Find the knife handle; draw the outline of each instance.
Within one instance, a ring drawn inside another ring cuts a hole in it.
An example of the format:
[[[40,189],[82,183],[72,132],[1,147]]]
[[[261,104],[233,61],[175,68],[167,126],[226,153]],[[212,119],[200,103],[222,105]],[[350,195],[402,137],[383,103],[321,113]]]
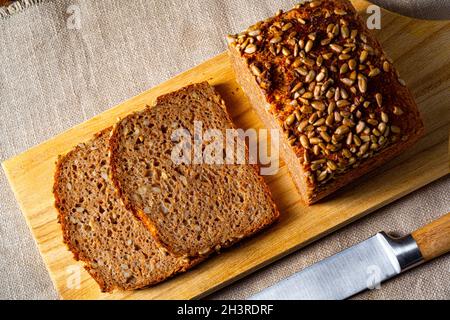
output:
[[[417,230],[412,233],[412,237],[414,238],[417,243],[423,258],[427,261],[437,257],[446,253],[450,251],[450,213],[448,213],[436,220]]]

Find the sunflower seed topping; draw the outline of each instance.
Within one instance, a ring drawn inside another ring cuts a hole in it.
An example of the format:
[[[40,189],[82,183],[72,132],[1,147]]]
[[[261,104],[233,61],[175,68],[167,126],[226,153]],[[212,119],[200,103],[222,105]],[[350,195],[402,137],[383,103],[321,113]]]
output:
[[[393,111],[394,114],[399,116],[403,114],[404,113],[401,108],[397,107],[399,106],[394,106]]]
[[[345,15],[348,13],[344,10],[342,9],[335,9],[334,12],[336,15],[342,15],[340,16]]]
[[[251,70],[254,75],[257,76],[261,76],[261,70],[254,64],[251,65]]]
[[[248,54],[252,54],[256,52],[257,48],[256,45],[250,43],[250,44],[247,45],[244,51],[244,52]]]
[[[392,62],[369,37],[365,31],[358,32],[353,21],[353,12],[347,12],[343,8],[329,9],[325,1],[316,0],[297,5],[295,10],[285,14],[281,10],[276,17],[265,20],[256,24],[240,34],[227,36],[229,47],[238,51],[270,102],[267,111],[277,117],[290,145],[297,150],[302,150],[299,156],[303,165],[307,165],[306,175],[309,182],[321,185],[360,165],[364,159],[374,156],[382,149],[408,137],[402,130],[403,126],[401,117],[407,109],[400,105],[393,105],[395,99],[391,98],[386,85],[392,76],[402,85],[405,84],[393,67]],[[319,27],[308,25],[314,23],[313,19],[305,19],[305,11],[329,21],[325,26],[318,22]]]

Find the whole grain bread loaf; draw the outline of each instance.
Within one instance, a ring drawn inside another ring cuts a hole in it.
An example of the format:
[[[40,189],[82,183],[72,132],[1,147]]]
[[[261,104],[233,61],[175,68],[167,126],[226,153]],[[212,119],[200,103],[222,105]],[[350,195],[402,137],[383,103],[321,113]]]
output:
[[[399,154],[414,143],[423,134],[423,124],[412,96],[377,40],[370,32],[348,0],[306,1],[287,12],[280,11],[276,16],[257,23],[241,33],[228,36],[230,57],[238,81],[249,98],[254,108],[267,127],[279,129],[283,132],[281,154],[285,160],[295,183],[306,203],[312,204]]]
[[[55,204],[59,214],[58,219],[61,224],[64,241],[77,259],[83,261],[88,272],[98,283],[102,291],[111,291],[115,289],[127,290],[140,288],[157,283],[179,272],[187,269],[198,263],[200,259],[191,260],[184,258],[176,258],[160,248],[154,240],[151,234],[133,214],[124,207],[116,193],[109,179],[108,144],[110,128],[101,132],[92,140],[78,146],[66,155],[59,158],[55,175],[54,190]]]
[[[279,215],[266,184],[258,173],[258,167],[250,164],[224,164],[196,163],[193,154],[190,162],[179,163],[173,159],[172,152],[177,144],[172,140],[173,134],[179,130],[185,130],[191,138],[210,129],[218,130],[225,137],[227,128],[232,130],[233,126],[225,108],[224,101],[208,83],[204,82],[186,87],[158,98],[155,105],[144,110],[127,116],[115,125],[110,138],[110,159],[112,179],[127,208],[135,213],[143,222],[162,246],[175,255],[192,257],[204,255],[229,245],[260,230],[274,221]],[[195,133],[195,121],[201,123],[202,129],[200,133]],[[207,144],[203,140],[201,150],[205,150]],[[187,146],[194,144],[193,140],[189,140]]]

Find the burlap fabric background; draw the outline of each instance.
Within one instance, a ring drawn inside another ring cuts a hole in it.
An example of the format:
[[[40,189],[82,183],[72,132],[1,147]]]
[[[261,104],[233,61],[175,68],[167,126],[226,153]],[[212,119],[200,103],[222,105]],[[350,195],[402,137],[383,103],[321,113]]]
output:
[[[229,32],[237,32],[256,20],[272,15],[278,8],[288,9],[294,1],[251,0],[165,1],[83,1],[72,0],[45,1],[0,20],[0,162],[19,153],[182,71],[187,69],[223,51],[226,47],[222,37]],[[450,178],[446,177],[398,201],[290,256],[210,296],[212,298],[243,298],[308,265],[368,237],[381,230],[403,233],[409,232],[449,211],[450,207],[449,196]],[[58,297],[2,170],[0,176],[0,298],[13,299],[33,298],[37,299]],[[400,299],[421,298],[450,299],[450,256],[448,255],[382,285],[382,289],[362,294],[356,297],[363,299]],[[67,20],[74,11],[80,12],[80,29]],[[0,10],[0,16],[8,11]],[[34,1],[22,1],[29,4]]]

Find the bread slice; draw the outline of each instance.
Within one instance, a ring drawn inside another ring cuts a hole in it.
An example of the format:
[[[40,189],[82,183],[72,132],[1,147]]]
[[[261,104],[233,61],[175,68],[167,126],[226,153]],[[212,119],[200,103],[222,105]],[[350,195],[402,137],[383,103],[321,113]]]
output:
[[[102,291],[107,292],[117,289],[127,290],[140,288],[157,283],[179,272],[184,271],[200,261],[174,257],[159,247],[143,224],[137,219],[122,204],[109,180],[108,147],[110,128],[101,132],[92,140],[84,144],[79,145],[66,155],[59,158],[55,175],[54,189],[55,205],[59,213],[58,219],[61,224],[64,241],[73,253],[75,258],[84,262],[86,270],[98,283]]]
[[[296,185],[306,203],[311,204],[321,199],[399,154],[416,142],[425,130],[417,107],[412,96],[379,43],[348,0],[316,0],[302,3],[291,10],[257,23],[239,34],[228,36],[230,57],[238,82],[250,100],[254,109],[268,128],[275,128],[283,132],[280,153],[284,159]]]
[[[172,141],[172,134],[178,129],[187,129],[192,137],[194,136],[194,121],[202,121],[203,132],[209,129],[217,129],[225,136],[225,130],[233,128],[223,100],[207,82],[191,85],[158,98],[156,105],[126,117],[116,124],[110,138],[110,158],[112,179],[125,205],[141,219],[160,244],[176,255],[193,257],[206,254],[227,246],[262,229],[273,222],[279,215],[268,188],[259,174],[257,166],[248,164],[178,164],[172,160],[171,155],[176,143]]]

